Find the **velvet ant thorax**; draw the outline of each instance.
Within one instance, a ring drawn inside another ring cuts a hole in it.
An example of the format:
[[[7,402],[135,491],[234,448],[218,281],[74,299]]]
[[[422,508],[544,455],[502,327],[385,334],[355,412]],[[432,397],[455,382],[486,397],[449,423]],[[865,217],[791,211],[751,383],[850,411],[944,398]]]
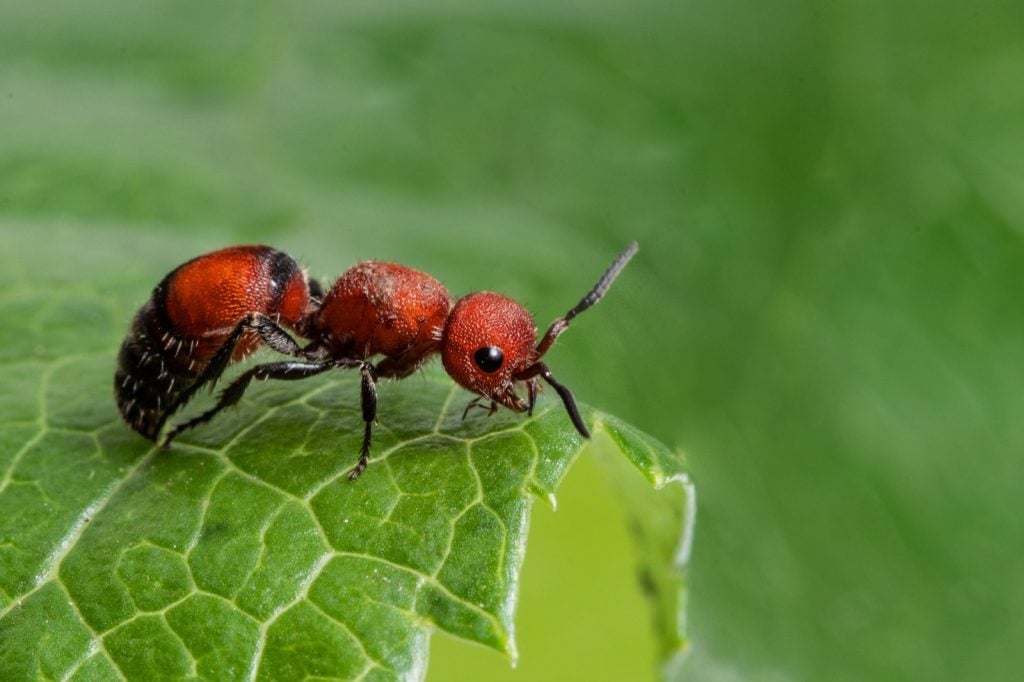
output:
[[[397,379],[412,372],[430,352],[435,350],[451,306],[449,294],[444,285],[430,275],[400,264],[377,261],[365,261],[354,266],[341,275],[324,297],[319,309],[309,322],[307,334],[336,357],[363,359],[382,354],[387,360],[384,373]],[[386,371],[389,366],[397,367],[394,373]]]
[[[448,374],[464,388],[516,411],[525,411],[528,405],[514,393],[514,385],[519,375],[536,361],[535,347],[537,335],[537,328],[529,312],[519,303],[505,296],[490,292],[478,292],[462,298],[451,311],[444,329],[441,346],[442,362]]]

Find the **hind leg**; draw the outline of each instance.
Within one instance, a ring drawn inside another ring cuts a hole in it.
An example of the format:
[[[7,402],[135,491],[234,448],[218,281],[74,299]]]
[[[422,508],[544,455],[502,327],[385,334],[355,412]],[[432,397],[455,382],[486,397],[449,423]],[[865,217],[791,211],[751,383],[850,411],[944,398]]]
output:
[[[330,361],[318,362],[284,361],[258,365],[249,369],[237,378],[222,391],[215,406],[194,418],[175,426],[164,438],[163,446],[167,447],[175,437],[184,431],[209,421],[222,410],[238,403],[253,379],[262,380],[270,379],[283,380],[298,380],[308,378],[337,367],[336,363]]]

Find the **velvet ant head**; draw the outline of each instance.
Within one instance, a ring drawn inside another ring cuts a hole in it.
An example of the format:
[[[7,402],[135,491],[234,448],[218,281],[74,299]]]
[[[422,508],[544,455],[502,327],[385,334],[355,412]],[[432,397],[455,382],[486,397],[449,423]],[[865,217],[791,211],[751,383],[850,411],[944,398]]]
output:
[[[540,361],[573,318],[600,300],[637,249],[634,241],[618,257],[586,296],[564,316],[555,320],[537,345],[537,327],[527,310],[514,300],[493,292],[482,292],[471,294],[460,300],[450,312],[442,335],[441,352],[444,366],[449,375],[464,388],[515,411],[532,411],[536,400],[538,377],[542,378],[558,392],[575,426],[581,435],[588,437],[589,431],[583,422],[571,392],[555,380],[547,366]],[[515,392],[516,382],[525,382],[528,394],[526,401]]]

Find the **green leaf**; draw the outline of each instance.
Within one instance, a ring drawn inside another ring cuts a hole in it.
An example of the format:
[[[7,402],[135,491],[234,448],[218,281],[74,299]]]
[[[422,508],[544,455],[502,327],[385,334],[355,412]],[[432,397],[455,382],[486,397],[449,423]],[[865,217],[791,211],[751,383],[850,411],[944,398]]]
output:
[[[550,498],[584,446],[555,397],[547,395],[532,419],[503,410],[491,418],[462,415],[468,396],[435,365],[420,377],[381,386],[379,423],[370,466],[356,483],[347,480],[361,436],[357,377],[344,372],[303,382],[257,384],[238,408],[180,438],[168,451],[153,448],[121,422],[112,401],[111,378],[122,326],[162,272],[131,278],[116,276],[115,254],[94,254],[81,234],[66,234],[56,246],[41,246],[24,231],[11,230],[12,276],[0,283],[0,355],[0,473],[0,679],[198,678],[213,679],[419,679],[425,675],[430,634],[437,629],[493,648],[515,661],[514,615],[532,501]],[[659,526],[658,513],[641,512],[634,528],[674,527],[674,531],[638,534],[649,549],[643,558],[666,655],[684,647],[678,614],[682,568],[651,537],[678,539],[684,500],[670,496],[669,526]],[[685,478],[681,456],[617,419],[583,406],[599,451],[622,454],[656,487]],[[79,260],[74,279],[59,267],[63,249],[93,254]],[[210,404],[203,395],[188,411]]]

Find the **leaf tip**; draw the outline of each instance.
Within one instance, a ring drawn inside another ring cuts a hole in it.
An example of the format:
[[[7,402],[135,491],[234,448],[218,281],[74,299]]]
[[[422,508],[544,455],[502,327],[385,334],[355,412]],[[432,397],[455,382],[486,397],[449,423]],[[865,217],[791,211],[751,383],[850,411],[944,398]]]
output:
[[[517,667],[519,659],[519,652],[513,636],[510,634],[506,641],[506,645],[503,652],[508,660],[511,668],[515,669]]]
[[[593,419],[595,435],[599,434],[630,460],[648,482],[658,489],[680,476],[686,477],[685,468],[686,458],[681,451],[671,449],[664,444],[612,415],[594,410]]]
[[[531,495],[546,502],[553,511],[557,510],[557,499],[553,490],[536,480],[531,480],[527,485],[527,492]]]

